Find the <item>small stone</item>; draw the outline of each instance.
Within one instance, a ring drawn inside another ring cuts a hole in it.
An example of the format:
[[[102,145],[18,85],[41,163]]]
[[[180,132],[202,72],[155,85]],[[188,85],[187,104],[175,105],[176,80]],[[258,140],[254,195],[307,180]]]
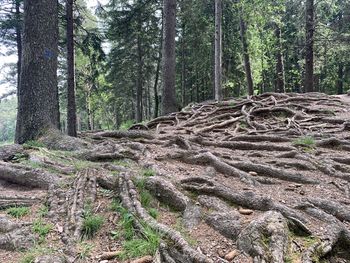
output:
[[[108,263],[110,261],[106,260],[101,260],[103,261],[99,261],[99,263]]]
[[[247,209],[239,208],[238,211],[239,213],[245,215],[249,215],[253,214],[254,211],[249,209]]]
[[[298,193],[300,193],[300,195],[305,195],[305,191],[302,190]]]
[[[255,172],[254,171],[250,171],[249,174],[252,176],[256,176],[259,175]]]
[[[225,260],[230,261],[232,261],[235,257],[239,255],[239,252],[236,250],[234,250],[225,255]]]

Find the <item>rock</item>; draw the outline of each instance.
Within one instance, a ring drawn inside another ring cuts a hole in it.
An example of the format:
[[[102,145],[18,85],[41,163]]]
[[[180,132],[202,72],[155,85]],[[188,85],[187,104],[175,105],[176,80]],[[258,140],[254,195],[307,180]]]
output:
[[[249,174],[252,176],[256,176],[259,175],[255,172],[254,171],[250,171]]]
[[[230,261],[232,261],[238,254],[239,256],[239,252],[236,250],[234,250],[225,255],[225,260]]]
[[[238,210],[239,213],[243,215],[249,215],[253,214],[254,211],[249,209],[244,209],[240,207]]]

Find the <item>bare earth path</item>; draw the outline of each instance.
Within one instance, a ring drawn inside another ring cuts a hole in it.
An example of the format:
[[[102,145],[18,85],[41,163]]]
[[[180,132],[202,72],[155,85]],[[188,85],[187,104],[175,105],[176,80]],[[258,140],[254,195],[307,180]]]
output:
[[[250,98],[190,105],[180,112],[153,120],[144,125],[136,125],[127,131],[84,133],[79,140],[71,144],[57,144],[57,138],[47,144],[48,138],[42,139],[50,149],[37,145],[13,146],[0,150],[1,203],[4,209],[10,206],[30,206],[30,213],[19,219],[10,218],[5,209],[0,215],[0,262],[77,262],[316,262],[350,262],[350,100],[348,96],[327,96],[323,94],[274,94],[270,93]],[[104,219],[102,227],[92,236],[87,235],[86,222],[94,214]],[[150,231],[156,235],[155,247],[133,255],[136,246],[131,240],[142,240],[151,245]],[[39,222],[50,227],[45,236],[33,227]],[[84,142],[85,146],[75,151],[66,151],[66,147]],[[132,235],[127,236],[126,218],[130,219]],[[22,261],[30,256],[33,261]],[[133,249],[128,248],[127,244],[133,244]]]

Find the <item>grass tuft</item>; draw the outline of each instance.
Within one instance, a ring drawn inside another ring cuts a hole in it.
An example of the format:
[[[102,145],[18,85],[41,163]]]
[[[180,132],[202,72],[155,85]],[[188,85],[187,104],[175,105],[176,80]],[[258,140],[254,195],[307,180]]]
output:
[[[13,207],[9,208],[6,210],[7,214],[13,217],[19,219],[17,218],[21,218],[28,214],[29,214],[30,210],[30,208],[28,207],[21,206],[19,207]]]
[[[314,138],[309,136],[304,136],[306,137],[301,137],[293,141],[293,144],[297,146],[300,146],[308,148],[312,148],[316,145],[315,140]]]
[[[104,223],[104,218],[101,216],[97,215],[93,215],[91,208],[87,208],[84,212],[84,217],[82,229],[82,234],[83,238],[92,239],[95,235],[100,229]]]
[[[52,224],[49,224],[42,220],[42,219],[38,219],[34,221],[33,224],[32,228],[33,232],[39,235],[39,243],[43,243],[45,239],[48,234],[53,228]]]

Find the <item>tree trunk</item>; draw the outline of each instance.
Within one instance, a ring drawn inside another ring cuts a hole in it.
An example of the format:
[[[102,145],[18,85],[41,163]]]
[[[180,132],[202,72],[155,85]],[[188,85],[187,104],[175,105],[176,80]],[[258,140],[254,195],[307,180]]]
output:
[[[66,12],[67,26],[66,30],[67,44],[67,75],[68,73],[67,82],[67,131],[69,136],[77,137],[77,119],[76,112],[75,89],[75,69],[74,46],[74,31],[73,8],[73,0],[66,0]]]
[[[19,143],[23,143],[29,140],[33,140],[49,129],[59,129],[59,108],[58,99],[57,76],[58,35],[58,5],[57,0],[24,0],[24,20],[23,49],[19,91],[18,98],[18,110],[15,142]]]
[[[241,13],[240,20],[240,33],[242,44],[245,71],[247,83],[248,95],[253,95],[254,91],[253,84],[252,72],[251,71],[250,58],[248,48],[248,43],[246,37],[246,25],[242,15]]]
[[[136,120],[138,123],[143,121],[143,105],[142,101],[143,89],[143,57],[142,52],[141,39],[139,35],[138,35],[137,39],[138,65],[137,83],[136,98]],[[140,29],[139,27],[139,32],[141,32],[141,28]],[[140,28],[141,26],[141,24],[140,23]]]
[[[313,92],[314,90],[314,61],[314,52],[313,48],[314,44],[314,0],[306,0],[306,40],[305,47],[306,51],[305,56],[305,91],[308,92]]]
[[[285,91],[285,75],[284,70],[283,53],[282,49],[281,32],[281,28],[276,23],[275,28],[275,30],[276,44],[276,81],[275,92],[284,93]]]
[[[222,0],[215,0],[215,66],[214,64],[215,70],[214,76],[215,94],[215,100],[219,100],[218,101],[222,100]]]
[[[343,94],[344,92],[344,66],[342,62],[339,62],[338,69],[338,75],[337,86],[338,94]]]
[[[19,92],[20,84],[20,76],[21,68],[22,48],[22,25],[20,7],[20,1],[15,1],[15,6],[16,26],[16,35],[17,55],[17,90],[18,92],[16,93],[21,93]]]
[[[176,64],[175,51],[176,20],[176,0],[164,0],[164,5],[163,9],[164,15],[164,26],[163,33],[164,31],[163,58],[163,79],[162,110],[162,114],[165,115],[177,111],[176,97],[175,84],[175,68]]]
[[[186,67],[185,44],[185,34],[186,26],[184,22],[182,25],[181,48],[181,101],[182,107],[185,107],[186,105]]]

